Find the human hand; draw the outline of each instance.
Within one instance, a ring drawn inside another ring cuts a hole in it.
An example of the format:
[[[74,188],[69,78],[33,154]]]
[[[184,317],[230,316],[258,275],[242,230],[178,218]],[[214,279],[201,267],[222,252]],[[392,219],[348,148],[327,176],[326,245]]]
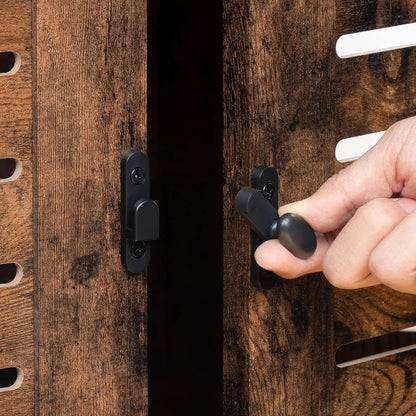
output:
[[[291,212],[299,215],[305,219],[317,233],[318,244],[315,253],[306,260],[298,259],[283,247],[278,240],[268,240],[256,250],[255,257],[258,264],[265,269],[272,271],[282,277],[290,279],[306,274],[322,271],[331,284],[338,288],[352,289],[370,286],[382,283],[399,291],[416,294],[416,116],[394,124],[373,148],[359,159],[326,181],[319,190],[307,199],[283,206],[279,210],[279,215]]]

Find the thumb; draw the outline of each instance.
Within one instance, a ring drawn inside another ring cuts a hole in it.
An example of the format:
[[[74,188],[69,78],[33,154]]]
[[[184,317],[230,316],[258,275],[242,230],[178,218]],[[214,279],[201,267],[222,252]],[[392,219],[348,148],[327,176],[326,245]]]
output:
[[[375,146],[359,159],[329,179],[309,198],[283,206],[279,210],[279,216],[289,212],[298,214],[306,220],[316,232],[329,232],[341,228],[354,214],[358,207],[375,198],[390,198],[394,192],[400,192],[400,185],[396,179],[396,162],[402,146],[400,138],[400,123],[398,123],[387,131],[382,138]]]

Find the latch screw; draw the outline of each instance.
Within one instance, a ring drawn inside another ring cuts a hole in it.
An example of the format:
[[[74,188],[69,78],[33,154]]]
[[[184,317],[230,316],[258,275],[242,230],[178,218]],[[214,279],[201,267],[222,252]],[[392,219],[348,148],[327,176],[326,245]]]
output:
[[[144,170],[140,167],[137,167],[133,169],[130,175],[131,182],[134,184],[142,184],[145,179],[145,174]]]
[[[139,242],[132,242],[131,247],[131,253],[133,257],[138,259],[142,257],[145,253],[146,249],[145,243],[141,241],[137,241]]]
[[[268,200],[270,201],[273,197],[275,193],[275,185],[271,183],[268,183],[263,187],[262,192],[263,196]]]

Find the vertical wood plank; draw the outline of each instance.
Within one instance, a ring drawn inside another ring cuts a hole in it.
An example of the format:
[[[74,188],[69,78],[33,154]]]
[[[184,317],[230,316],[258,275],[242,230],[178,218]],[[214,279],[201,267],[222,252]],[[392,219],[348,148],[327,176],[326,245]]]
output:
[[[334,71],[334,92],[336,99],[336,108],[335,115],[338,139],[387,129],[394,122],[416,114],[416,87],[414,74],[416,73],[416,54],[414,48],[400,50],[343,60],[337,59]],[[396,415],[413,414],[416,410],[414,405],[416,370],[416,357],[413,351],[337,370],[336,375],[336,385],[335,414],[341,416],[348,414],[361,415]],[[353,291],[335,290],[334,305],[334,321],[335,349],[343,344],[392,332],[416,325],[416,296],[394,291],[382,286]],[[337,37],[343,34],[412,22],[416,20],[416,3],[405,0],[356,0],[349,2],[337,0]]]
[[[36,193],[38,208],[36,223],[38,278],[37,282],[39,415],[147,415],[146,276],[126,274],[120,263],[119,248],[119,207],[120,189],[119,166],[121,153],[133,147],[146,151],[146,2],[130,0],[77,0],[69,2],[62,0],[38,0],[36,4],[36,142],[37,174]]]
[[[16,52],[21,58],[21,69],[13,75],[0,77],[0,158],[14,157],[21,162],[22,173],[14,182],[0,183],[0,263],[16,262],[22,266],[23,275],[18,285],[8,288],[0,288],[0,368],[17,367],[23,371],[23,382],[20,388],[12,391],[0,392],[0,413],[9,416],[32,415],[34,410],[34,391],[35,387],[34,368],[33,280],[33,251],[32,178],[32,59],[31,36],[31,1],[15,0],[2,0],[0,6],[0,52]]]
[[[329,86],[331,65],[334,59],[333,42],[333,28],[335,20],[335,6],[333,1],[294,2],[279,0],[234,1],[226,0],[224,4],[224,155],[225,160],[224,267],[224,374],[225,415],[333,415],[332,292],[325,280],[319,275],[292,281],[279,280],[275,288],[267,292],[256,291],[249,284],[249,261],[250,253],[248,228],[233,210],[233,200],[239,188],[248,184],[251,171],[257,165],[268,164],[278,167],[280,183],[280,204],[305,197],[318,187],[333,171],[333,164],[327,163],[333,156],[334,137],[331,120],[333,100]]]

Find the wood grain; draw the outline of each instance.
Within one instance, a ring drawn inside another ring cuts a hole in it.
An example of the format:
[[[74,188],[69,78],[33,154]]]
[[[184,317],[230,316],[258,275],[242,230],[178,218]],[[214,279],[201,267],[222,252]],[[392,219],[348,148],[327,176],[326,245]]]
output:
[[[292,2],[280,0],[224,1],[224,155],[225,161],[224,256],[224,412],[228,415],[333,415],[332,310],[331,290],[325,280],[319,275],[294,281],[279,280],[275,289],[262,293],[249,286],[249,261],[250,253],[248,228],[233,210],[233,200],[239,188],[248,184],[251,171],[256,165],[267,164],[278,167],[280,183],[280,204],[307,196],[332,173],[333,167],[327,161],[332,157],[334,138],[331,129],[332,96],[326,85],[330,82],[331,42],[331,30],[335,16],[334,4],[329,1]]]
[[[353,415],[361,416],[365,415],[396,416],[402,415],[411,416],[416,415],[416,405],[415,401],[416,389],[415,377],[416,373],[415,359],[416,355],[413,351],[343,369],[338,369],[336,389],[335,415]]]
[[[416,324],[416,317],[415,296],[394,291],[384,286],[381,286],[353,291],[335,290],[335,299],[334,312],[335,348],[347,343],[380,335],[411,327]]]
[[[285,203],[308,196],[326,179],[342,167],[334,159],[335,143],[342,138],[385,129],[392,123],[415,113],[415,53],[408,49],[341,61],[335,54],[335,41],[340,34],[415,21],[416,6],[409,1],[382,1],[370,0],[310,2],[295,2],[258,0],[249,2],[225,1],[224,6],[224,156],[225,160],[224,267],[224,369],[225,413],[230,415],[367,414],[413,414],[412,394],[402,393],[413,389],[414,357],[408,354],[336,371],[336,382],[333,377],[334,349],[346,342],[378,335],[415,325],[415,297],[379,287],[355,291],[336,290],[332,305],[332,291],[318,275],[291,282],[279,281],[276,288],[267,293],[257,292],[249,286],[249,234],[246,226],[233,212],[233,198],[240,187],[248,184],[250,171],[258,164],[270,164],[279,168],[279,204]],[[363,387],[358,395],[350,394],[358,380],[374,380]],[[381,410],[380,403],[386,403],[386,410]],[[385,377],[376,377],[385,370]],[[377,395],[389,398],[381,401]],[[383,380],[389,380],[389,388]]]
[[[1,0],[0,5],[0,52],[16,52],[21,56],[22,64],[19,72],[11,76],[0,76],[0,158],[13,157],[21,161],[23,170],[21,176],[15,181],[0,184],[0,263],[17,262],[23,267],[23,278],[17,286],[9,288],[0,288],[0,368],[17,367],[23,371],[24,380],[22,386],[17,390],[0,393],[0,414],[11,416],[33,415],[35,386],[34,367],[33,281],[33,261],[32,148],[32,64],[31,41],[31,3],[23,0]]]
[[[338,138],[387,129],[393,122],[416,114],[416,83],[413,75],[416,71],[416,54],[413,48],[344,60],[337,60],[334,69],[335,76],[334,91],[337,99],[335,113]],[[352,292],[340,290],[335,291],[335,343],[337,348],[340,344],[383,334],[415,325],[416,321],[416,297],[391,290],[381,286]],[[411,1],[356,1],[351,4],[339,1],[337,5],[337,35],[414,21],[416,17],[416,4]]]
[[[338,137],[341,138],[386,129],[396,121],[416,114],[416,87],[414,74],[416,73],[416,54],[413,48],[344,60],[337,60],[334,69],[334,93],[336,97],[336,108],[335,115]],[[336,375],[336,386],[335,415],[340,415],[408,415],[416,414],[414,405],[415,387],[416,356],[413,352],[389,357],[385,359],[337,370]],[[334,317],[335,349],[345,343],[368,338],[410,327],[416,325],[416,297],[391,290],[383,286],[353,291],[335,290],[334,303]],[[337,35],[364,30],[411,22],[416,19],[416,4],[411,1],[379,1],[357,0],[347,3],[340,0],[337,3],[337,14],[336,29]],[[334,170],[340,170],[339,164]]]
[[[335,115],[340,134],[352,135],[387,129],[392,123],[415,113],[416,100],[414,96],[416,85],[412,75],[416,59],[413,48],[404,49],[343,60],[337,58],[334,70],[334,93],[336,97],[336,110]],[[337,1],[337,9],[336,32],[337,36],[347,33],[412,22],[415,20],[416,6],[413,1],[399,0],[355,0],[351,2]]]
[[[131,147],[146,151],[146,2],[129,0],[108,1],[88,0],[38,0],[36,4],[36,164],[37,171],[36,192],[37,205],[36,227],[38,334],[38,415],[147,415],[146,276],[128,275],[120,265],[119,242],[120,155]]]

